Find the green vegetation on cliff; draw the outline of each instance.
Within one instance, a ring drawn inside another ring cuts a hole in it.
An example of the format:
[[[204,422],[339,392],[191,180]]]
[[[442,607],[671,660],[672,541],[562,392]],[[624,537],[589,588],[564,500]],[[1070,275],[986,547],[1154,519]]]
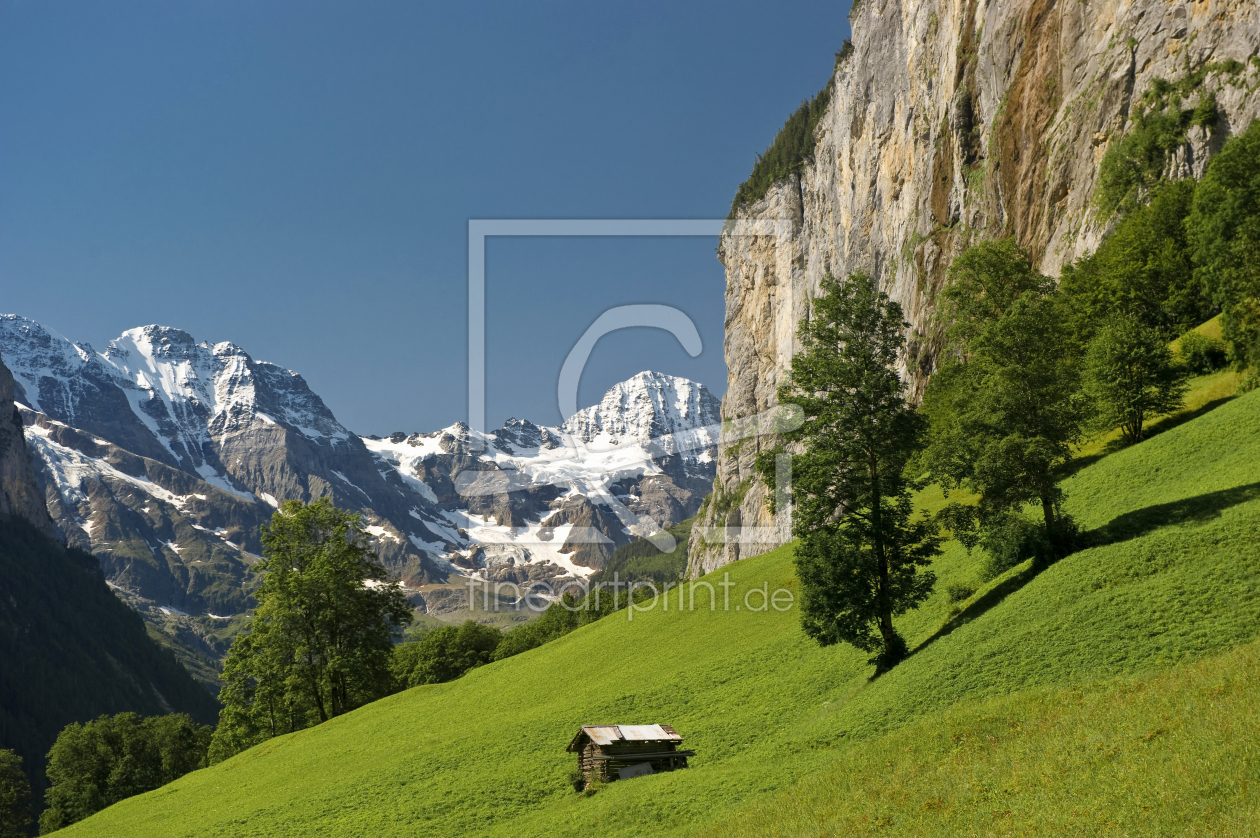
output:
[[[693,517],[668,528],[667,532],[676,540],[675,548],[667,552],[663,552],[647,539],[640,538],[618,548],[613,553],[606,567],[591,575],[589,582],[593,585],[601,583],[611,584],[615,578],[622,582],[649,581],[657,585],[677,583],[687,566],[687,552],[692,526],[697,518]]]
[[[1095,201],[1101,213],[1108,217],[1117,211],[1129,212],[1149,200],[1148,194],[1163,178],[1171,154],[1185,142],[1191,125],[1213,131],[1219,118],[1214,93],[1202,91],[1203,81],[1213,70],[1236,74],[1243,66],[1236,62],[1206,64],[1198,70],[1173,81],[1156,77],[1134,107],[1131,129],[1109,145],[1101,164]]]
[[[798,170],[805,160],[812,156],[815,144],[815,131],[830,102],[832,85],[830,79],[825,87],[811,98],[802,102],[799,108],[792,114],[763,154],[758,155],[750,176],[739,187],[732,204],[730,216],[733,217],[740,207],[760,200],[775,182]]]

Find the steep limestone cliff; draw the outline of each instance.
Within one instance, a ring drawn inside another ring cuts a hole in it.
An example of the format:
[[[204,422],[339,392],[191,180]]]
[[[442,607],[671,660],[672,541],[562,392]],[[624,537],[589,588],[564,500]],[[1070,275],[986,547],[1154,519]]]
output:
[[[903,307],[911,328],[902,372],[917,398],[932,370],[941,335],[933,323],[934,303],[951,259],[975,240],[1014,234],[1045,274],[1057,275],[1063,265],[1095,249],[1111,223],[1093,205],[1102,159],[1109,145],[1133,128],[1137,102],[1158,80],[1190,80],[1189,106],[1214,93],[1215,124],[1189,127],[1182,145],[1169,156],[1168,175],[1197,177],[1228,136],[1244,130],[1260,112],[1260,7],[1252,0],[950,0],[859,0],[852,16],[853,44],[838,59],[829,108],[818,126],[813,160],[774,186],[756,204],[739,209],[718,250],[726,271],[726,355],[729,387],[722,406],[724,420],[751,416],[776,405],[776,390],[797,346],[793,335],[823,277],[866,271]],[[692,533],[690,573],[696,575],[779,545],[786,539],[785,515],[774,521],[752,467],[757,451],[774,443],[773,437],[738,439],[731,433],[721,439],[716,487]],[[778,220],[782,235],[749,235],[741,220]]]
[[[14,376],[0,358],[0,513],[16,515],[25,519],[46,535],[55,537],[55,529],[44,502],[44,495],[37,484],[34,468],[23,434],[23,423],[14,402]]]

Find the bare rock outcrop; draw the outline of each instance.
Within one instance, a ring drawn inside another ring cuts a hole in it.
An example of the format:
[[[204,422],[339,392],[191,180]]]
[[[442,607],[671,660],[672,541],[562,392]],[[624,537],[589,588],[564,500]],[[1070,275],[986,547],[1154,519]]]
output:
[[[38,486],[32,460],[24,436],[22,419],[14,402],[14,377],[0,358],[0,513],[14,515],[24,518],[46,535],[55,538],[55,529],[44,502],[44,494]]]

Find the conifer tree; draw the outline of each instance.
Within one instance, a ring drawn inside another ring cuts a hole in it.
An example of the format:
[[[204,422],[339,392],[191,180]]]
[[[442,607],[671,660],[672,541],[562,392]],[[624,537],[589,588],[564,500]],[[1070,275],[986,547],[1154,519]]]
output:
[[[829,276],[798,333],[804,350],[793,358],[789,375],[779,392],[779,402],[801,408],[804,424],[783,436],[801,452],[792,455],[793,532],[797,536],[796,563],[802,589],[803,631],[824,646],[843,641],[876,654],[872,660],[884,671],[906,655],[906,645],[894,627],[893,618],[918,605],[931,593],[935,576],[925,568],[941,549],[936,525],[925,517],[913,521],[911,492],[918,485],[907,476],[906,464],[921,444],[924,421],[906,401],[905,388],[895,369],[906,328],[899,305],[877,291],[871,278],[857,273],[842,283]],[[773,489],[777,483],[776,450],[760,454],[757,468]]]

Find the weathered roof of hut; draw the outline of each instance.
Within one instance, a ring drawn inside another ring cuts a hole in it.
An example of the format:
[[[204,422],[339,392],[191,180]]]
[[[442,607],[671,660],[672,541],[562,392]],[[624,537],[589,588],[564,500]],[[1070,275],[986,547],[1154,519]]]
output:
[[[681,742],[683,738],[669,725],[591,725],[582,727],[568,747],[567,751],[576,751],[581,749],[581,741],[584,736],[596,744],[602,746],[614,744],[618,742],[646,741]]]

